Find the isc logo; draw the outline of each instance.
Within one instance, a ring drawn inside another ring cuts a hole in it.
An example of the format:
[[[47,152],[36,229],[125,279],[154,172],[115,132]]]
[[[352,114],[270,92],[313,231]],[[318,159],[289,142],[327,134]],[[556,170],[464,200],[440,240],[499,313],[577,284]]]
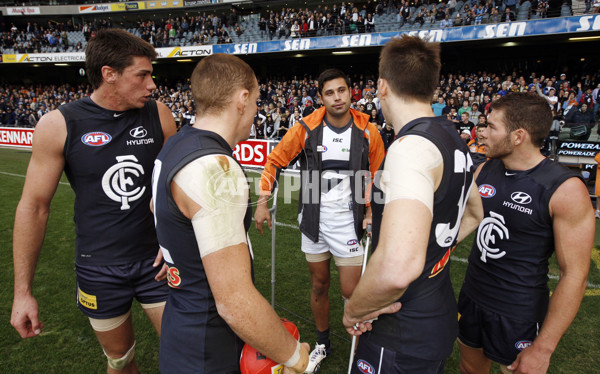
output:
[[[91,132],[82,136],[81,141],[85,144],[91,146],[102,146],[107,144],[111,141],[112,137],[108,134],[103,132]]]
[[[488,184],[484,184],[479,187],[479,190],[481,197],[485,198],[489,198],[494,196],[496,192],[495,188],[492,186]]]
[[[361,373],[368,374],[373,374],[376,372],[375,371],[372,365],[371,365],[367,362],[361,359],[357,361],[357,366]]]

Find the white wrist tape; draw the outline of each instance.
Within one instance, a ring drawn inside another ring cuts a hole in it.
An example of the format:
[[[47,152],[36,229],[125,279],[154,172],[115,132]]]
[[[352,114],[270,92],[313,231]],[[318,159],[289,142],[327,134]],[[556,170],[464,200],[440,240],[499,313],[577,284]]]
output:
[[[300,354],[301,344],[298,340],[296,349],[294,353],[286,362],[285,362],[281,364],[287,367],[293,367],[298,363],[300,359]]]

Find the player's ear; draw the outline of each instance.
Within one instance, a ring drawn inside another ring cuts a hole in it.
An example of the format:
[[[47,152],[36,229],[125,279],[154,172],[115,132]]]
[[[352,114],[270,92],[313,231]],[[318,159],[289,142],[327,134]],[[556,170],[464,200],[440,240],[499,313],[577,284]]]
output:
[[[101,67],[101,72],[103,80],[109,84],[113,84],[116,81],[118,74],[116,70],[109,66],[105,65]]]
[[[377,86],[378,84],[377,96],[380,100],[386,98],[389,94],[389,86],[387,80],[379,77]]]
[[[249,91],[246,89],[239,89],[235,95],[235,100],[237,109],[239,114],[242,115],[245,111],[247,106],[249,105],[250,95]]]
[[[523,144],[527,135],[527,131],[521,128],[517,129],[518,130],[513,131],[513,143],[515,146]]]

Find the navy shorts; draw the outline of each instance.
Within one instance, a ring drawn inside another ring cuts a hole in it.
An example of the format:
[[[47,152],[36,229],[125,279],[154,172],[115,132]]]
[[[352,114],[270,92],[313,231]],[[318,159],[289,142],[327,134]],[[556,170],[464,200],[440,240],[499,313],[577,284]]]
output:
[[[471,348],[482,348],[486,357],[503,365],[509,365],[513,363],[519,353],[534,342],[542,323],[534,321],[525,321],[506,317],[483,308],[477,304],[462,291],[459,297],[458,308],[460,317],[459,322],[459,338],[462,343]]]
[[[353,364],[351,374],[412,374],[416,373],[423,374],[444,374],[445,360],[437,360],[433,361],[404,355],[375,344],[368,339],[368,334],[360,337]]]
[[[151,304],[166,301],[168,288],[166,280],[157,282],[154,278],[160,269],[152,267],[155,257],[124,265],[96,266],[79,265],[75,266],[77,286],[76,297],[79,308],[86,316],[97,319],[105,319],[117,317],[123,315],[129,311],[134,297],[142,304]]]

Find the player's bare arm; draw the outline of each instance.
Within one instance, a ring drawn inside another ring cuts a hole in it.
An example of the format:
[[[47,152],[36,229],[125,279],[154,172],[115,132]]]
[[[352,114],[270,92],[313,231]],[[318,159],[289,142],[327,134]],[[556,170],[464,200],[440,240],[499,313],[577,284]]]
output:
[[[158,101],[156,102],[164,138],[163,145],[167,141],[170,136],[174,135],[177,131],[175,121],[169,108],[163,103]]]
[[[552,214],[556,256],[560,271],[560,279],[550,299],[548,312],[538,336],[531,346],[521,352],[514,363],[508,367],[516,373],[546,373],[549,365],[551,356],[563,335],[576,316],[585,291],[595,231],[595,222],[592,208],[586,187],[578,178],[571,178],[563,183],[555,192],[550,201],[550,210]]]
[[[408,286],[423,272],[432,218],[433,195],[440,183],[443,169],[442,156],[433,144],[421,137],[410,136],[401,139],[388,150],[388,158],[382,179],[382,189],[386,194],[386,200],[378,245],[366,268],[365,272],[346,307],[343,322],[348,331],[352,334],[355,323],[373,318],[373,314],[391,307],[398,310],[400,306],[393,303],[404,294]],[[420,150],[421,157],[418,161],[404,155],[414,154],[416,149]]]
[[[66,137],[66,126],[63,116],[57,109],[41,117],[33,136],[33,151],[28,168],[22,196],[16,211],[13,238],[14,280],[14,298],[11,319],[11,324],[19,333],[22,338],[29,338],[39,334],[43,326],[38,317],[38,305],[32,293],[32,287],[35,270],[44,239],[51,201],[59,182],[64,166],[63,148]]]
[[[462,220],[457,241],[459,243],[476,229],[484,216],[483,206],[479,192],[478,187],[475,183],[475,181],[484,164],[481,164],[477,169],[474,174],[472,185],[468,198],[468,200]]]
[[[256,207],[254,217],[256,228],[263,235],[263,225],[266,220],[270,230],[271,228],[271,216],[267,204],[273,188],[273,183],[276,183],[276,178],[277,170],[288,166],[291,161],[300,153],[304,141],[305,131],[301,124],[297,122],[286,134],[279,143],[268,156],[266,161],[265,168],[261,176],[260,187],[260,195]]]
[[[268,206],[268,202],[269,196],[267,195],[260,195],[258,199],[254,215],[255,226],[260,233],[263,234],[263,225],[266,220],[267,222],[268,228],[272,230],[271,217]]]
[[[177,131],[176,125],[174,119],[170,110],[163,102],[156,102],[164,138],[163,145],[164,145],[170,136],[174,135]],[[157,255],[153,264],[153,267],[158,267],[162,264],[161,270],[156,274],[155,279],[157,281],[163,281],[167,276],[167,267],[163,260],[163,256],[161,251],[159,247]],[[151,201],[150,206],[152,212],[152,203]]]

